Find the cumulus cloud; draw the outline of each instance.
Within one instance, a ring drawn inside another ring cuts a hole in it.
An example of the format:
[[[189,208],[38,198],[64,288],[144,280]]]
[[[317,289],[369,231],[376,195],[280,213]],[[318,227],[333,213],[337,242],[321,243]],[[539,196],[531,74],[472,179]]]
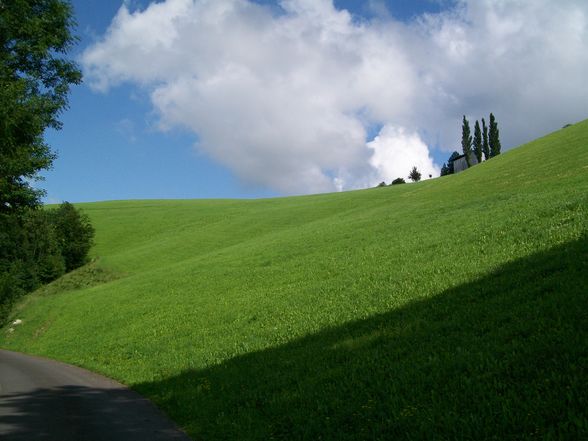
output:
[[[583,84],[588,65],[588,5],[584,0],[565,0],[554,2],[547,0],[469,0],[458,2],[455,8],[440,14],[423,16],[412,27],[420,37],[413,39],[413,51],[423,74],[423,89],[417,109],[429,128],[433,128],[444,145],[459,145],[457,116],[464,114],[475,119],[486,115],[492,110],[498,117],[505,146],[512,147],[558,128],[567,122],[573,122],[588,117],[588,89]]]
[[[438,176],[440,172],[439,167],[434,164],[433,160],[429,155],[429,151],[427,146],[417,133],[407,133],[404,128],[385,125],[374,139],[366,145],[373,150],[373,154],[370,159],[370,163],[377,172],[377,176],[380,181],[392,180],[399,177],[407,179],[408,173],[414,165],[421,172],[423,179],[427,179],[429,175]]]
[[[464,0],[442,13],[424,15],[407,24],[387,15],[368,21],[355,19],[346,10],[337,10],[331,0],[281,0],[279,10],[247,0],[167,0],[133,12],[123,4],[103,38],[83,52],[82,63],[93,87],[104,92],[122,82],[137,84],[149,93],[162,128],[186,127],[198,136],[198,149],[233,170],[241,179],[287,193],[318,192],[360,187],[406,175],[414,164],[426,175],[439,173],[427,145],[452,152],[459,144],[461,114],[478,119],[492,111],[497,115],[504,145],[508,147],[588,115],[588,92],[583,77],[588,70],[587,33],[588,6],[584,1],[516,0]],[[366,136],[373,126],[383,126],[373,141]]]

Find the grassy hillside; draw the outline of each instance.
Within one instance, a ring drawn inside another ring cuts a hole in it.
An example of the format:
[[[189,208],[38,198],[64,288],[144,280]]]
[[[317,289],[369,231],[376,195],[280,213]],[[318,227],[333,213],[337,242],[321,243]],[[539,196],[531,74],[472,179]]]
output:
[[[14,314],[25,323],[0,333],[2,347],[58,358],[114,377],[151,398],[196,439],[580,439],[588,436],[588,120],[511,151],[460,174],[419,183],[345,193],[261,200],[141,201],[106,202],[81,205],[97,227],[96,262],[27,298]]]

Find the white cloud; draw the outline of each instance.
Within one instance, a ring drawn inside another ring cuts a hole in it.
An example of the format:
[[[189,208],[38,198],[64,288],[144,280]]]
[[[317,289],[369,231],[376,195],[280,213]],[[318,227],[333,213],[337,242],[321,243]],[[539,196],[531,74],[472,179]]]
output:
[[[399,177],[406,180],[410,170],[415,166],[421,173],[423,179],[427,179],[429,175],[438,176],[440,172],[439,167],[434,164],[432,159],[429,155],[428,148],[417,133],[408,133],[402,128],[387,125],[383,127],[375,139],[366,145],[374,151],[373,155],[370,160],[370,164],[374,167],[377,172],[376,178],[373,183],[384,181],[389,183],[394,179]]]
[[[451,151],[459,145],[461,114],[476,119],[494,111],[500,125],[503,145],[509,147],[588,115],[588,90],[583,83],[588,67],[588,5],[585,1],[515,0],[468,0],[441,14],[426,15],[411,23],[399,23],[388,16],[372,21],[355,21],[347,11],[338,11],[330,0],[282,0],[282,12],[245,0],[169,0],[132,12],[123,4],[103,39],[86,50],[82,61],[92,85],[103,92],[124,81],[137,84],[149,92],[163,128],[184,127],[198,135],[198,148],[246,180],[287,193],[317,192],[366,186],[378,178],[388,179],[406,175],[413,165],[421,166],[424,176],[439,171],[431,160],[427,143]],[[373,124],[385,125],[378,137],[370,143],[365,134]]]
[[[582,0],[564,0],[556,2],[548,0],[469,0],[459,2],[458,7],[442,14],[424,16],[412,29],[419,38],[410,39],[417,63],[425,74],[427,88],[422,91],[421,100],[415,107],[428,129],[433,128],[441,141],[447,145],[452,141],[459,146],[459,116],[463,114],[474,119],[483,117],[491,111],[498,117],[504,146],[512,147],[558,128],[564,124],[588,117],[588,89],[584,85],[588,64],[588,3]]]

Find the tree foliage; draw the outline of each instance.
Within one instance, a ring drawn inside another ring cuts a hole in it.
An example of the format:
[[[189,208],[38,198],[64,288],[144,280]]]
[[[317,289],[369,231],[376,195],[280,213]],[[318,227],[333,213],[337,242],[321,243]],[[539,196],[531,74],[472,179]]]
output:
[[[487,160],[490,158],[490,153],[488,137],[488,130],[484,118],[482,118],[482,139],[483,137],[482,150],[484,155],[484,159]]]
[[[66,271],[70,271],[79,267],[86,263],[87,259],[88,253],[93,243],[94,229],[88,217],[83,213],[78,210],[70,203],[65,202],[52,212],[53,222],[58,243],[64,262]]]
[[[442,167],[441,168],[440,176],[445,176],[450,174],[450,170],[446,163],[443,163]]]
[[[28,209],[17,215],[0,213],[0,323],[4,320],[11,306],[21,295],[57,278],[63,274],[86,263],[88,254],[93,242],[94,230],[87,216],[79,211],[71,204],[65,202],[56,209]]]
[[[499,155],[501,151],[501,145],[499,137],[499,132],[498,125],[493,114],[490,112],[489,142],[490,156],[493,157]]]
[[[408,177],[410,179],[414,182],[418,182],[420,181],[422,176],[420,172],[418,170],[416,166],[414,166],[411,171]]]
[[[476,156],[478,163],[481,163],[482,161],[483,146],[482,145],[482,135],[479,123],[476,119],[474,130],[473,143],[473,147],[474,153]]]
[[[468,167],[470,166],[470,155],[472,143],[472,138],[469,123],[464,114],[462,124],[462,139],[461,144],[463,153],[465,156]]]
[[[29,182],[38,178],[39,171],[50,167],[55,157],[43,139],[45,128],[61,129],[60,114],[67,106],[67,97],[70,85],[81,83],[81,72],[75,64],[63,57],[76,39],[70,34],[74,24],[70,3],[60,0],[0,0],[0,212],[9,212],[38,206],[43,192],[32,187]]]
[[[72,33],[74,22],[70,3],[65,0],[0,0],[0,322],[6,319],[9,308],[20,295],[60,276],[65,271],[80,265],[85,259],[94,234],[88,220],[70,205],[61,206],[56,212],[40,209],[42,190],[34,188],[30,183],[39,179],[39,172],[52,166],[55,156],[43,138],[45,129],[61,129],[60,115],[67,107],[70,86],[81,82],[81,73],[76,64],[65,57],[76,40]]]
[[[406,182],[403,178],[399,177],[392,181],[390,185],[394,185],[405,184]]]

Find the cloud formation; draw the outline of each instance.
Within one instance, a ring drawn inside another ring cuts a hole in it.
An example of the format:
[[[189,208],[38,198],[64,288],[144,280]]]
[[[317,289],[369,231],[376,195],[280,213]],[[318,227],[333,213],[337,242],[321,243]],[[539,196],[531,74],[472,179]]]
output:
[[[377,172],[378,176],[389,176],[400,177],[407,180],[408,173],[415,165],[421,173],[423,178],[427,179],[429,175],[438,176],[440,172],[439,167],[434,164],[432,159],[429,155],[429,151],[427,146],[416,133],[406,133],[404,129],[388,125],[385,125],[373,141],[367,143],[368,148],[373,149],[373,154],[370,159],[370,163]]]
[[[582,0],[494,0],[463,0],[443,13],[424,15],[407,24],[383,13],[380,19],[359,20],[344,10],[337,10],[331,0],[281,0],[279,10],[245,0],[167,0],[132,12],[123,4],[103,38],[83,52],[82,63],[93,87],[103,91],[124,82],[136,84],[148,91],[163,128],[185,127],[194,132],[199,140],[197,148],[228,167],[246,182],[261,184],[284,193],[304,193],[363,187],[406,175],[415,164],[425,175],[439,173],[426,145],[451,151],[459,145],[461,114],[478,119],[492,111],[498,116],[504,146],[512,146],[588,115],[588,89],[583,78],[588,70],[588,4]],[[375,126],[382,128],[373,140],[366,138]]]

